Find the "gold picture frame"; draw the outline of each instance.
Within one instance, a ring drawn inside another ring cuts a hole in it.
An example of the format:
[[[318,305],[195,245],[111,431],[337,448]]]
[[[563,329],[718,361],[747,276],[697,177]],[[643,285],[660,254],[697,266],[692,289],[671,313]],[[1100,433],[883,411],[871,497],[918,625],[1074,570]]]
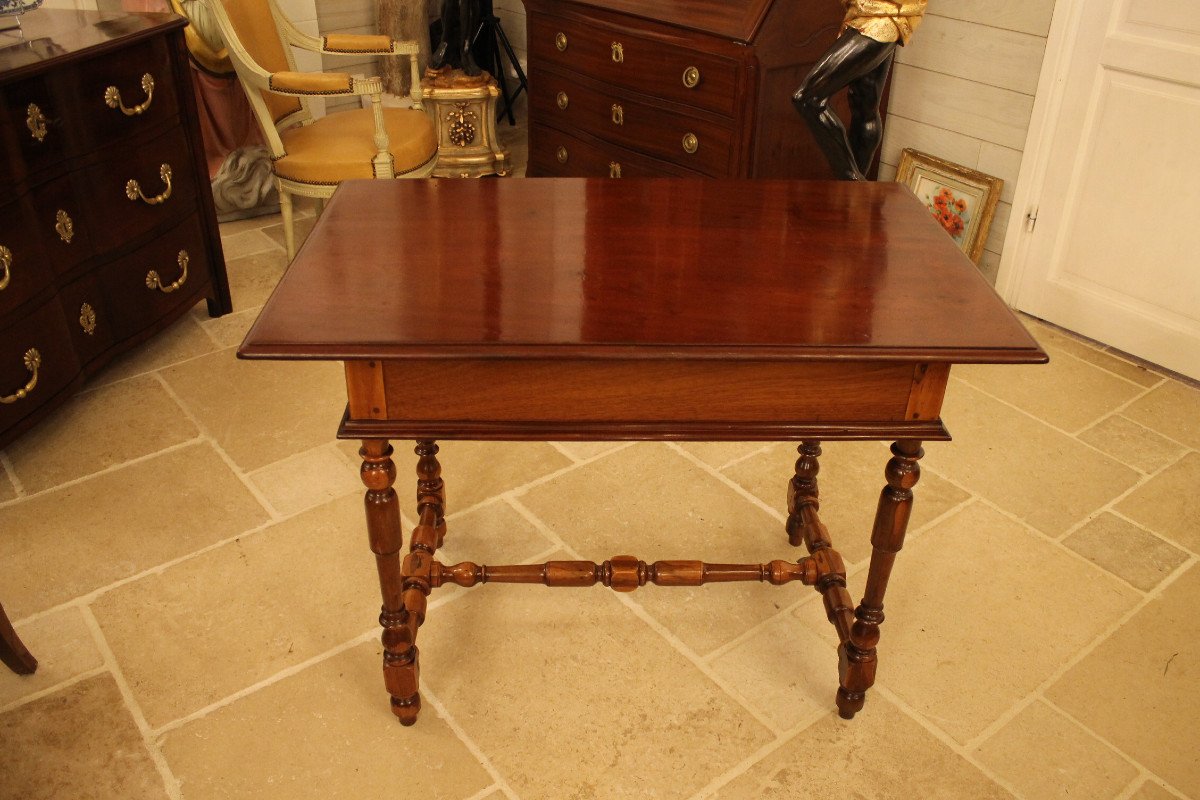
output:
[[[907,185],[927,207],[935,218],[971,260],[979,264],[1003,186],[1002,179],[906,147],[902,152],[896,178],[897,182]]]

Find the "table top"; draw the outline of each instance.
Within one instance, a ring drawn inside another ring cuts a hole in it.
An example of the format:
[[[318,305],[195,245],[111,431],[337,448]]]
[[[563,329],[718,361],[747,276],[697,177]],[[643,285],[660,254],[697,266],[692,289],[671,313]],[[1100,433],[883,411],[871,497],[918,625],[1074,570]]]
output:
[[[353,180],[340,186],[238,351],[245,358],[350,360],[496,358],[924,361],[962,363],[1041,363],[1047,356],[909,189],[897,183],[656,179]]]

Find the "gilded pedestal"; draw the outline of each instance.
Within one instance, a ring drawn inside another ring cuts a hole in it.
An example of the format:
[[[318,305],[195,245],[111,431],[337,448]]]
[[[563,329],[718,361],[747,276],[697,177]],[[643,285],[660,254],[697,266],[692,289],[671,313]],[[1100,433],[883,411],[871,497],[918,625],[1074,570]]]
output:
[[[426,109],[434,118],[438,139],[438,162],[432,174],[438,177],[455,177],[468,178],[490,175],[507,176],[511,169],[508,152],[499,146],[495,131],[496,105],[499,92],[495,79],[485,72],[478,76],[467,76],[460,69],[427,69],[422,84]]]

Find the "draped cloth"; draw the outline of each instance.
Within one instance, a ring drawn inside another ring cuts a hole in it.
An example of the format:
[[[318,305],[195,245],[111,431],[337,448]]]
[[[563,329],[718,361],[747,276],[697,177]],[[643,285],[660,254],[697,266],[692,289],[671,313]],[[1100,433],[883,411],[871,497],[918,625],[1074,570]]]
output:
[[[870,38],[882,42],[898,42],[902,45],[907,44],[913,34],[923,19],[928,0],[843,0],[847,10],[841,30],[853,29]]]

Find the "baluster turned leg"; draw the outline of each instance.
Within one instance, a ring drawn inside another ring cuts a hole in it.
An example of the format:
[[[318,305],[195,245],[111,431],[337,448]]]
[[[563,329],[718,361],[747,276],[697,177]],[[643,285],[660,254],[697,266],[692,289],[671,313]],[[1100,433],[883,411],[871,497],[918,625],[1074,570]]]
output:
[[[799,456],[795,465],[795,474],[788,486],[788,507],[789,515],[786,525],[789,541],[794,546],[806,545],[810,553],[815,549],[816,542],[807,541],[805,535],[805,509],[810,506],[814,512],[819,509],[819,497],[817,477],[819,470],[819,458],[822,453],[820,441],[805,440],[798,447]]]
[[[444,516],[446,503],[445,487],[441,475],[441,467],[436,457],[440,449],[435,442],[426,440],[417,442],[415,452],[419,457],[417,468],[418,482],[417,488],[418,518],[423,514],[425,507],[430,507],[436,515],[435,529],[437,533],[436,549],[443,546],[446,527]]]
[[[879,626],[884,621],[883,600],[896,555],[902,547],[913,501],[913,488],[921,476],[918,461],[924,454],[919,441],[901,440],[892,445],[893,458],[889,461],[885,471],[887,483],[880,496],[872,534],[873,549],[864,597],[857,609],[849,637],[839,647],[841,685],[837,693],[837,704],[841,718],[850,719],[864,706],[866,692],[874,683],[877,663],[876,646],[879,640]]]
[[[417,684],[416,652],[402,599],[403,586],[399,553],[402,546],[402,534],[397,495],[392,487],[396,476],[395,465],[391,458],[393,449],[386,440],[364,440],[359,452],[363,462],[359,473],[366,488],[365,507],[371,548],[376,557],[383,604],[379,622],[383,628],[382,641],[384,647],[383,666],[385,685],[390,695],[393,711],[404,724],[413,724],[420,706]]]

